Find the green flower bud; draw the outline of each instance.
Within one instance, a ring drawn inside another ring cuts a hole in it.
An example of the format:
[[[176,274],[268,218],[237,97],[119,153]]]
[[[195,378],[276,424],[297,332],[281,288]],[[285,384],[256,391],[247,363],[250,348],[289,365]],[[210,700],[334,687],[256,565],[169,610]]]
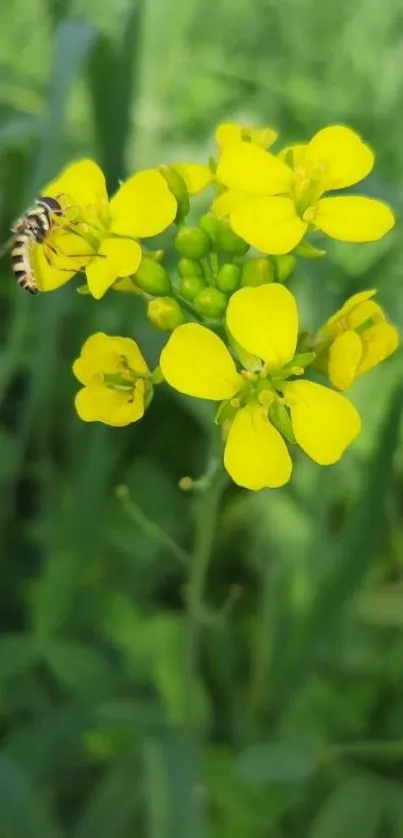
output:
[[[184,316],[181,308],[178,302],[174,299],[170,297],[158,297],[148,303],[147,316],[151,323],[157,328],[162,331],[171,331],[184,322]]]
[[[181,257],[178,262],[178,271],[181,276],[203,276],[204,274],[202,266],[198,261],[190,259],[185,257]]]
[[[225,311],[227,306],[228,300],[225,294],[221,291],[210,286],[201,290],[193,300],[194,308],[202,315],[206,317],[220,317]]]
[[[199,259],[207,255],[210,249],[210,240],[208,235],[205,230],[199,227],[182,227],[178,232],[175,238],[175,247],[180,254],[191,259]]]
[[[179,222],[183,220],[189,212],[190,204],[188,191],[184,179],[174,167],[166,165],[160,165],[159,171],[166,181],[170,189],[177,201],[178,207],[175,221]]]
[[[246,261],[242,268],[241,283],[242,286],[258,286],[272,282],[274,278],[274,272],[272,263],[269,258],[261,257]]]
[[[274,264],[275,268],[276,278],[278,282],[286,282],[293,274],[297,265],[297,261],[295,257],[291,254],[283,255],[272,257]]]
[[[216,280],[217,289],[218,288],[226,294],[231,294],[239,287],[241,271],[237,265],[225,264],[219,269]]]
[[[250,246],[234,232],[231,228],[228,220],[224,219],[216,222],[215,240],[218,248],[225,252],[233,255],[242,256],[248,251]]]
[[[212,243],[215,243],[216,237],[216,230],[218,221],[216,217],[213,212],[208,212],[201,217],[199,221],[199,226],[206,231]]]
[[[188,301],[192,301],[200,291],[201,291],[207,286],[203,278],[203,277],[197,275],[189,276],[183,276],[180,278],[179,289],[181,296]]]
[[[137,286],[144,291],[154,296],[165,295],[171,293],[172,289],[172,285],[171,280],[167,272],[163,266],[154,260],[144,256],[138,270],[134,277],[134,281]]]

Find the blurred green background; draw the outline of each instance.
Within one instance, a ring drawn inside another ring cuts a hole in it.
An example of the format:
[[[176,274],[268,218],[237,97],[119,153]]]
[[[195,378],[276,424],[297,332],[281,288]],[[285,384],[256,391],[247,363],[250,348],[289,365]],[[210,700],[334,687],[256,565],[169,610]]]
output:
[[[403,400],[401,352],[359,382],[351,394],[363,415],[363,435],[337,466],[323,470],[297,455],[293,483],[282,490],[248,494],[218,480],[205,497],[180,492],[177,481],[184,475],[200,476],[208,463],[211,426],[210,406],[161,390],[141,424],[121,430],[81,424],[74,412],[71,364],[84,340],[94,330],[137,336],[150,362],[156,361],[162,340],[145,321],[142,300],[111,293],[99,302],[77,295],[74,284],[34,300],[17,288],[7,258],[1,263],[0,442],[1,633],[0,638],[0,838],[400,838],[403,834],[403,459],[399,433]],[[214,126],[225,118],[276,126],[284,142],[306,139],[326,123],[343,122],[360,131],[377,152],[377,168],[365,185],[365,193],[386,198],[399,211],[402,205],[403,153],[399,122],[403,107],[403,8],[391,0],[340,0],[336,5],[307,0],[9,0],[0,4],[0,225],[5,240],[11,223],[62,164],[85,154],[103,165],[111,187],[135,168],[181,159],[201,160],[211,151]],[[374,286],[391,319],[403,328],[403,253],[398,229],[376,246],[330,245],[328,260],[303,264],[292,282],[307,324],[317,326],[352,292]],[[118,484],[129,486],[130,498],[116,496]]]

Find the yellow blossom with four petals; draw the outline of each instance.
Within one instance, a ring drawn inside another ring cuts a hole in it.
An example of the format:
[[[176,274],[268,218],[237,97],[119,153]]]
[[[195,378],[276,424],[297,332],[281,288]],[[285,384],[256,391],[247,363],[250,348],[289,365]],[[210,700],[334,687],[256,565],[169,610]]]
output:
[[[382,308],[373,300],[376,290],[361,291],[349,298],[339,311],[335,313],[319,331],[317,340],[319,346],[323,346],[323,364],[333,385],[340,390],[344,390],[351,386],[357,378],[387,358],[399,347],[399,335],[397,329],[388,322]]]
[[[66,282],[81,268],[85,268],[90,293],[97,299],[101,298],[118,278],[130,276],[136,272],[142,259],[142,249],[137,239],[152,237],[164,231],[174,220],[177,209],[177,203],[164,178],[157,170],[150,169],[135,174],[123,183],[110,201],[108,198],[104,175],[98,165],[90,160],[81,160],[69,166],[44,190],[44,194],[58,198],[61,202],[67,221],[63,218],[60,227],[52,235],[52,244],[60,251],[54,259],[48,261],[43,247],[35,247],[35,263],[41,292],[53,290]]]
[[[190,323],[180,326],[173,332],[161,354],[160,364],[165,380],[175,389],[190,396],[217,401],[225,400],[235,411],[225,444],[224,463],[229,474],[237,484],[253,490],[283,486],[291,477],[292,464],[286,443],[272,420],[271,409],[275,403],[287,406],[296,442],[317,464],[328,465],[337,461],[360,431],[360,417],[355,407],[343,396],[328,388],[311,381],[290,379],[304,371],[293,366],[298,334],[298,313],[294,296],[282,285],[272,284],[241,289],[231,297],[226,314],[227,327],[236,344],[258,361],[253,370],[238,371],[235,361],[223,341],[210,330],[200,324]]]
[[[137,344],[129,338],[110,336],[100,332],[90,336],[82,348],[80,356],[74,363],[73,370],[76,377],[84,386],[76,395],[75,404],[77,412],[82,420],[88,422],[98,421],[113,426],[124,426],[137,421],[141,418],[152,395],[152,386],[149,380],[150,372]]]
[[[326,192],[353,186],[369,174],[374,166],[374,154],[355,132],[346,127],[336,125],[319,130],[308,144],[290,147],[277,156],[251,143],[239,142],[224,150],[217,168],[217,178],[227,189],[213,204],[217,216],[229,215],[232,228],[244,240],[264,253],[278,255],[288,253],[297,246],[309,230],[320,230],[332,238],[347,242],[369,242],[382,238],[394,225],[394,216],[388,205],[376,199],[354,195],[324,197]]]

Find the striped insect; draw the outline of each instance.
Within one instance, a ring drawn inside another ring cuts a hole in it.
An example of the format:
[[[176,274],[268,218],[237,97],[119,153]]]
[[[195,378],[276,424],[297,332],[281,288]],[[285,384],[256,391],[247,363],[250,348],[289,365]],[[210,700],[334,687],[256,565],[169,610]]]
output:
[[[32,258],[32,248],[36,243],[43,246],[46,259],[50,263],[48,251],[56,255],[61,253],[60,249],[53,246],[49,240],[49,234],[63,218],[65,211],[58,199],[48,196],[41,196],[35,202],[33,206],[29,209],[13,224],[12,231],[13,235],[0,252],[0,258],[11,249],[11,257],[12,269],[19,286],[35,296],[39,290]],[[66,231],[76,232],[73,226],[75,222],[70,221],[61,227]],[[88,254],[69,254],[72,258],[88,257]],[[72,268],[57,268],[61,270],[72,270]]]
[[[37,294],[39,290],[31,258],[31,248],[34,243],[42,244],[52,228],[56,218],[61,218],[64,213],[58,199],[46,196],[37,199],[34,205],[22,216],[16,221],[12,228],[14,235],[12,243],[11,259],[13,272],[20,286],[32,294]]]

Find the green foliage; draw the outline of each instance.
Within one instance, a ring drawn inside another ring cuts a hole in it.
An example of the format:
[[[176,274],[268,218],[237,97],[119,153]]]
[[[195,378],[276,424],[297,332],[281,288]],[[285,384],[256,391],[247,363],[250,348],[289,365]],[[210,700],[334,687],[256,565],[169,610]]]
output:
[[[143,298],[115,293],[92,305],[70,285],[31,301],[14,286],[7,257],[1,264],[0,377],[0,517],[2,620],[0,643],[0,838],[356,838],[400,838],[403,830],[402,593],[402,351],[359,382],[351,393],[364,419],[361,439],[334,469],[321,469],[297,454],[292,487],[254,495],[219,482],[211,406],[166,392],[135,428],[117,429],[81,425],[73,411],[74,385],[70,366],[85,338],[96,329],[138,337],[150,363],[156,363],[165,337],[145,324]],[[224,119],[275,125],[285,143],[297,142],[327,123],[343,122],[362,132],[377,153],[378,163],[364,190],[401,208],[403,149],[396,126],[403,99],[401,8],[365,0],[353,10],[348,0],[333,4],[293,0],[205,0],[140,0],[121,4],[76,0],[0,4],[0,225],[5,240],[13,219],[66,161],[92,155],[104,166],[111,189],[133,168],[203,158],[215,124]],[[321,238],[294,263],[287,256],[268,266],[296,292],[304,319],[315,329],[349,293],[376,286],[388,315],[403,329],[401,230],[381,242],[363,246],[330,244],[324,260]],[[181,275],[190,282],[188,300],[204,289],[205,255],[218,230],[208,215],[194,237],[181,233]],[[221,230],[222,266],[237,252],[238,242]],[[216,296],[238,282],[237,268],[231,265]]]

